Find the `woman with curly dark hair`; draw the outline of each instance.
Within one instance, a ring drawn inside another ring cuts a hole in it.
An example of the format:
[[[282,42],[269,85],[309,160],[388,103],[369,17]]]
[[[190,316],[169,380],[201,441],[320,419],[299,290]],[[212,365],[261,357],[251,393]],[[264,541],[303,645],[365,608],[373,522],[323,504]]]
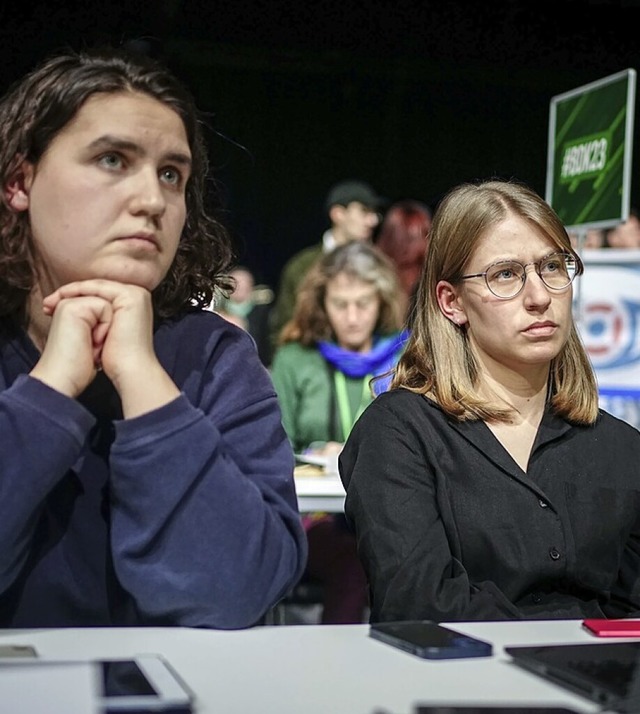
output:
[[[306,554],[292,480],[293,460],[272,385],[247,334],[202,308],[210,303],[216,288],[227,288],[231,247],[225,228],[205,211],[204,191],[207,161],[198,115],[191,96],[165,68],[146,58],[105,50],[94,53],[65,53],[49,59],[22,80],[0,101],[0,171],[3,189],[0,204],[0,451],[3,465],[0,493],[0,627],[133,625],[142,624],[234,628],[252,625],[300,578]]]

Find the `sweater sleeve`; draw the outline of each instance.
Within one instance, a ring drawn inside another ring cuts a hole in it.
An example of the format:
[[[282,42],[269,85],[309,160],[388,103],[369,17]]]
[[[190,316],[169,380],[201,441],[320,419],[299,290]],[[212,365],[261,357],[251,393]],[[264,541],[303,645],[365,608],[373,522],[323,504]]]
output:
[[[24,565],[43,503],[47,496],[73,465],[81,454],[86,437],[94,423],[92,415],[76,401],[61,394],[36,379],[23,375],[18,377],[12,386],[0,393],[0,543],[0,592],[4,592],[13,582]]]
[[[453,556],[447,531],[455,525],[448,521],[445,487],[429,464],[424,443],[429,438],[409,416],[393,412],[377,400],[365,412],[353,430],[340,457],[340,471],[347,493],[345,513],[355,527],[359,554],[368,577],[372,596],[371,621],[387,621],[411,619],[430,619],[441,621],[518,619],[522,616],[517,609],[493,582],[472,583],[460,560]]]
[[[292,587],[302,574],[306,558],[306,542],[298,513],[293,478],[293,453],[281,424],[280,412],[272,384],[248,337],[243,334],[224,346],[223,354],[202,378],[198,399],[184,395],[154,412],[116,423],[116,438],[111,453],[112,546],[116,571],[122,584],[134,597],[141,620],[148,623],[237,629],[255,624],[268,608]]]

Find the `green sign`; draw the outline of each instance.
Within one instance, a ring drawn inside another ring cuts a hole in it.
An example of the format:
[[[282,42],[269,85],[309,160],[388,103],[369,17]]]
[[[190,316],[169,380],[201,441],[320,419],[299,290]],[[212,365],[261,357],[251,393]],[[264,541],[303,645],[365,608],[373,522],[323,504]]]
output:
[[[629,213],[633,127],[635,104],[635,70],[629,69],[552,98],[550,105],[549,140],[546,193],[546,200],[556,211],[567,228],[593,227],[600,228],[610,227],[626,220]]]

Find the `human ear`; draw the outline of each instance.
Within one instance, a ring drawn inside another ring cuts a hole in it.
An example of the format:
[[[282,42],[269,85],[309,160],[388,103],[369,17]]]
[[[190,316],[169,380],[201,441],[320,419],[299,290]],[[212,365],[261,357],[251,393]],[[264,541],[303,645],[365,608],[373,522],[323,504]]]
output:
[[[31,187],[33,182],[34,170],[33,164],[24,160],[15,171],[10,176],[4,187],[4,191],[7,202],[16,212],[26,211],[29,207],[29,199]]]
[[[458,326],[466,324],[467,318],[460,299],[457,289],[449,281],[440,280],[436,286],[436,296],[439,308],[445,317]]]
[[[335,225],[340,224],[344,217],[346,211],[345,207],[339,204],[334,204],[329,211],[329,216],[331,223]]]

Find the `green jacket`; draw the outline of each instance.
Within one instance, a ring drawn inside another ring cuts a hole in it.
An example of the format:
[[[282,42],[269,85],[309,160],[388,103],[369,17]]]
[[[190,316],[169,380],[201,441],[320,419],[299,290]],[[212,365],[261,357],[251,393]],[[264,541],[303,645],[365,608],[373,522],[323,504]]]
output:
[[[304,249],[290,258],[283,268],[277,292],[276,301],[271,312],[271,318],[272,340],[275,345],[279,333],[282,328],[293,316],[297,293],[300,283],[314,263],[323,255],[323,243],[318,244]]]
[[[283,426],[297,454],[315,441],[344,441],[337,405],[334,396],[333,371],[316,347],[306,347],[294,342],[283,345],[276,351],[271,368],[272,379],[281,406]],[[346,382],[349,399],[353,413],[357,410],[363,395],[363,378],[346,378]]]

